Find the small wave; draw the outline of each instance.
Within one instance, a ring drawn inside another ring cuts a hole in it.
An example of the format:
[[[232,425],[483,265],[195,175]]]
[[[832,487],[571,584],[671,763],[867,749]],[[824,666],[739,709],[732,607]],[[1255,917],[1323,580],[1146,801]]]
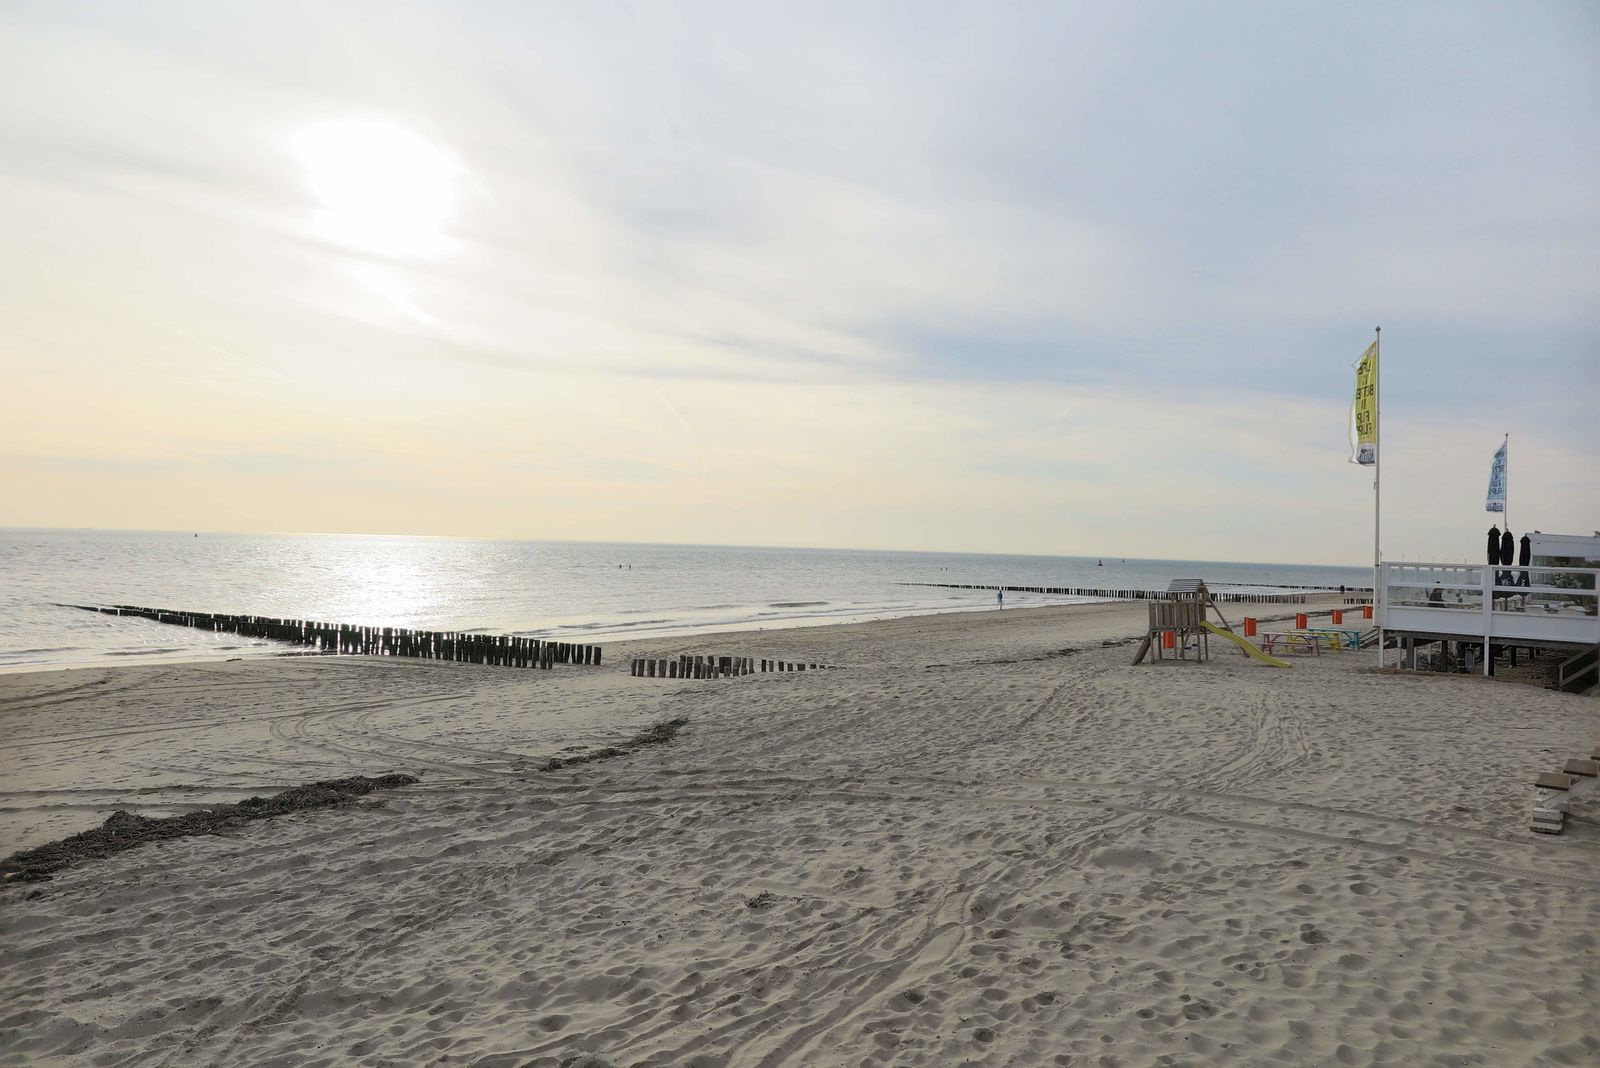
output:
[[[689,606],[686,611],[724,610],[739,607],[733,604],[714,604],[712,605],[705,605]],[[623,616],[636,615],[662,610],[658,608],[628,609],[619,610],[618,614]]]
[[[768,607],[779,608],[787,608],[810,607],[825,605],[830,602],[825,601],[795,601],[791,602],[777,602],[769,603]]]
[[[597,622],[559,625],[544,632],[533,631],[525,632],[530,634],[547,633],[574,630],[582,631],[597,630],[610,630],[667,624],[684,622],[679,618],[657,618],[653,619],[611,622]]]

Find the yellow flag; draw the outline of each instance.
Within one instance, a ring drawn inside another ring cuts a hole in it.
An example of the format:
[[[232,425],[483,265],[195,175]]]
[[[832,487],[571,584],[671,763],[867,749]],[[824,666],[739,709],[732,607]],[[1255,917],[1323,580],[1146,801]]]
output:
[[[1377,384],[1379,354],[1378,344],[1375,340],[1356,364],[1356,389],[1351,411],[1350,431],[1352,450],[1350,462],[1365,465],[1374,465],[1377,461],[1378,435]]]

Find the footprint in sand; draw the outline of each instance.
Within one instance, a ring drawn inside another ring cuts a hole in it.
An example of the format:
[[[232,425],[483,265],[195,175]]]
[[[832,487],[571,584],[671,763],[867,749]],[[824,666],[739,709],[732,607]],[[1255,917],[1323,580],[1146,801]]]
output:
[[[1090,862],[1104,869],[1122,871],[1160,869],[1164,864],[1166,858],[1154,851],[1137,847],[1105,847],[1089,855]]]

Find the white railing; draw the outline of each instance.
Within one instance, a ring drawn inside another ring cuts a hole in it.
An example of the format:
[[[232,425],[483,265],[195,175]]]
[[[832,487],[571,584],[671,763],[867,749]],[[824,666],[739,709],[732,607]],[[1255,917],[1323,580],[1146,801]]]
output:
[[[1596,588],[1600,581],[1600,569],[1384,562],[1380,568],[1380,586],[1383,593],[1377,613],[1380,629],[1475,639],[1487,645],[1494,642],[1539,645],[1600,645],[1600,599]]]

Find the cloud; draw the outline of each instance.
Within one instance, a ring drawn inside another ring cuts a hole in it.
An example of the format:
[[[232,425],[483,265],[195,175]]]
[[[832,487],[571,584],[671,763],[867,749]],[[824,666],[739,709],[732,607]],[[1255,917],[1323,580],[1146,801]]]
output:
[[[1580,524],[1600,444],[1591,398],[1600,393],[1600,215],[1595,18],[1582,7],[1544,7],[1534,14],[1438,3],[1352,16],[1333,8],[1013,5],[1006,8],[813,6],[800,15],[735,4],[586,7],[406,3],[370,6],[13,4],[1,15],[0,202],[10,246],[0,276],[13,445],[33,456],[234,456],[236,472],[302,529],[439,522],[458,532],[714,541],[765,539],[859,545],[1017,548],[1360,560],[1365,498],[1339,461],[1350,364],[1381,322],[1396,484],[1455,503],[1396,531],[1447,545],[1471,516],[1477,460],[1507,429],[1538,458],[1518,483],[1548,513]],[[348,130],[354,117],[450,167],[447,212],[393,163],[307,140],[307,131]],[[488,478],[448,476],[473,454],[499,457],[541,505],[510,506]],[[328,187],[353,219],[427,219],[428,242],[328,226]],[[341,459],[301,487],[272,481],[313,441]],[[390,499],[384,454],[427,488],[421,521]],[[1432,481],[1406,482],[1406,453],[1429,456]],[[84,468],[73,477],[87,499],[109,501]]]

